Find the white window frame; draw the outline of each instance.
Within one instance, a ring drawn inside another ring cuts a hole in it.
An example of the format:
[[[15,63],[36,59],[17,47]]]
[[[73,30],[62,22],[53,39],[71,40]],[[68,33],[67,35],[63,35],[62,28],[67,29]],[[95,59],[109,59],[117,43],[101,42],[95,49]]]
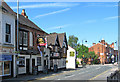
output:
[[[0,75],[1,76],[6,76],[11,75],[11,60],[9,65],[10,69],[9,67],[10,73],[8,74],[4,74],[4,62],[7,62],[5,61],[1,61],[3,62],[2,66],[3,64],[2,69],[2,75]]]
[[[33,47],[31,46],[33,46],[33,33],[31,31],[29,34],[29,46]]]
[[[7,43],[11,43],[11,26],[10,24],[6,23],[5,28],[5,42]],[[9,31],[10,29],[10,33],[7,33],[6,29],[7,31],[7,25],[9,25],[10,27]],[[6,37],[8,34],[8,42],[6,41]]]

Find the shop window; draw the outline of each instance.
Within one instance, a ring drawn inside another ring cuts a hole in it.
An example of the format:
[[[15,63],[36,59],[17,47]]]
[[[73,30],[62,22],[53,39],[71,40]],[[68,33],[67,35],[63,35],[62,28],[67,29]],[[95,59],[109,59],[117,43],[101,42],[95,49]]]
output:
[[[19,57],[18,59],[19,63],[19,67],[25,67],[25,57]]]
[[[11,25],[7,24],[6,25],[6,42],[11,43]]]
[[[4,61],[4,75],[9,74],[10,74],[10,69],[11,71],[10,66],[10,61],[6,61],[5,63]]]
[[[40,66],[41,66],[41,57],[37,57],[37,65]]]

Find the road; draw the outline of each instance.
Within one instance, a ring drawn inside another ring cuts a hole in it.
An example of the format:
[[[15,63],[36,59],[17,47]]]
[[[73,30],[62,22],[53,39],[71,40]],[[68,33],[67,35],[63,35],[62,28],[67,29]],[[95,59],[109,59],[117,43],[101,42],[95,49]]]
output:
[[[76,70],[68,71],[64,71],[61,73],[57,73],[50,75],[52,76],[48,76],[41,78],[36,78],[36,80],[102,80],[106,81],[107,80],[107,76],[109,75],[117,69],[117,66],[111,65],[89,65],[85,68],[77,68]]]

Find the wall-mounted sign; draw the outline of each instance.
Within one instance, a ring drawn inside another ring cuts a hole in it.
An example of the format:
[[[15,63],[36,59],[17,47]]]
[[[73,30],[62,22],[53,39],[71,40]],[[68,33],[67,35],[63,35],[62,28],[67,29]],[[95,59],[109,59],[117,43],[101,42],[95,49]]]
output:
[[[46,46],[46,42],[44,38],[43,37],[39,37],[37,40],[37,44],[40,46]]]
[[[0,55],[0,61],[12,61],[12,55]]]
[[[59,55],[59,53],[54,53],[53,55],[54,57],[58,57]]]

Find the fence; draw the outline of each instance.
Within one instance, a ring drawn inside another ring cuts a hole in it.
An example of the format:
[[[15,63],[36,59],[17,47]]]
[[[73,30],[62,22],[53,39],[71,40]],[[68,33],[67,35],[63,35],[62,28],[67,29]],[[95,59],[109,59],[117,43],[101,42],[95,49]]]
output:
[[[118,71],[113,72],[115,73],[111,73],[111,75],[107,77],[107,82],[120,82],[120,72]]]

